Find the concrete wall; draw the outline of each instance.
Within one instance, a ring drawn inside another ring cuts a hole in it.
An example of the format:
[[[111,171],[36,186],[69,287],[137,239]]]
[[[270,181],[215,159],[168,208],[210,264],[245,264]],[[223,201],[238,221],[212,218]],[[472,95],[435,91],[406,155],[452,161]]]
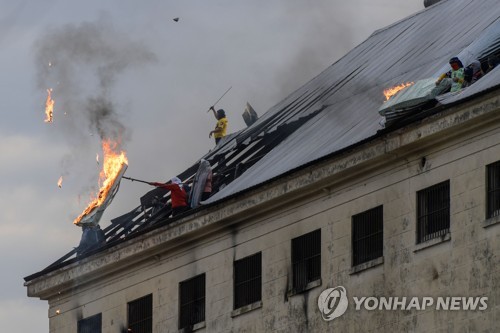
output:
[[[77,320],[102,312],[103,333],[121,332],[126,327],[127,303],[152,292],[154,332],[178,332],[179,282],[202,273],[206,273],[206,323],[198,332],[499,332],[500,326],[497,320],[500,316],[500,224],[485,225],[485,165],[500,160],[500,121],[484,121],[480,123],[455,129],[438,130],[426,140],[404,146],[380,158],[367,161],[346,173],[333,175],[305,191],[296,193],[262,208],[262,214],[254,210],[247,218],[242,211],[232,221],[229,215],[217,229],[200,229],[197,237],[184,236],[177,246],[172,239],[156,247],[155,252],[143,256],[131,265],[116,252],[118,266],[90,284],[83,279],[72,279],[72,286],[61,287],[61,292],[49,297],[50,332],[76,332]],[[348,297],[357,296],[488,296],[488,309],[483,311],[438,311],[434,310],[356,311],[352,303],[344,315],[329,322],[323,320],[317,306],[318,295],[325,289],[341,285],[347,289]],[[443,240],[430,242],[429,246],[416,244],[416,191],[449,179],[450,183],[451,211],[450,237]],[[351,216],[383,204],[384,218],[384,262],[353,274],[351,262]],[[291,239],[321,227],[322,266],[321,285],[298,295],[287,296],[291,277]],[[262,251],[262,307],[233,317],[233,261],[255,253]],[[429,122],[418,126],[432,126],[436,123]],[[334,160],[325,163],[338,163]]]

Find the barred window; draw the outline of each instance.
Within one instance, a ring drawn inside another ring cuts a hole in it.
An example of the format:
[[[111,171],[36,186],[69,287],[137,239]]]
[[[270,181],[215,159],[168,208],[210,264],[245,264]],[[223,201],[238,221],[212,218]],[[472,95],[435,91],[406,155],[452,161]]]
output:
[[[128,303],[128,332],[135,333],[152,333],[152,311],[153,313],[152,304],[152,294],[143,297],[135,300]]]
[[[487,166],[487,199],[486,218],[490,218],[495,217],[500,215],[500,161],[494,163]]]
[[[321,278],[321,229],[317,230],[296,238],[292,240],[292,258],[293,280],[293,290],[296,292],[300,292],[306,289],[308,284]]]
[[[234,262],[234,309],[236,309],[260,301],[261,299],[262,269],[262,257],[260,252]]]
[[[417,244],[431,239],[443,236],[449,232],[450,224],[450,185],[449,181],[443,182],[417,192]]]
[[[100,333],[102,330],[102,316],[100,313],[84,319],[79,320],[77,324],[77,329],[78,333]]]
[[[179,289],[180,308],[179,315],[179,329],[191,327],[197,323],[205,321],[205,274],[202,274],[190,279],[179,283]]]
[[[355,266],[363,263],[383,256],[383,205],[369,210],[353,216],[352,219],[352,238],[353,260],[353,266]]]

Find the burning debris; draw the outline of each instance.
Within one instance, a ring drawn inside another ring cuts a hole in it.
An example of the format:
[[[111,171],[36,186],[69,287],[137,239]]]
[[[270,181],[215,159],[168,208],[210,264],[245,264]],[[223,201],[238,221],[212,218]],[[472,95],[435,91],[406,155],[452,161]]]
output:
[[[53,89],[47,89],[47,93],[48,93],[46,101],[45,111],[46,117],[44,121],[48,123],[52,123],[53,121],[53,111],[55,102],[54,101],[51,96],[52,90]]]
[[[101,171],[99,177],[99,191],[92,196],[88,205],[72,223],[82,228],[82,238],[77,250],[77,256],[106,242],[104,234],[100,228],[99,222],[105,210],[111,203],[119,188],[120,181],[128,166],[128,162],[122,145],[129,137],[128,131],[121,121],[110,98],[117,77],[127,69],[136,66],[141,66],[156,61],[156,56],[141,43],[129,39],[127,35],[115,30],[109,19],[104,17],[95,22],[85,22],[79,25],[66,25],[56,29],[46,30],[36,43],[37,87],[44,90],[48,87],[57,87],[57,100],[67,117],[61,123],[65,127],[55,127],[70,135],[70,142],[79,148],[93,144],[96,137],[100,139],[103,152],[96,153],[96,162]],[[49,88],[46,106],[46,122],[52,122],[54,103]],[[82,76],[91,81],[81,86]],[[62,175],[57,185],[62,188]],[[69,159],[80,157],[72,154]],[[79,204],[81,194],[77,194]],[[79,152],[80,148],[72,151]],[[68,171],[64,170],[63,175]]]
[[[62,188],[63,176],[60,176],[58,180],[57,184],[59,188]]]
[[[391,92],[393,92],[389,97],[381,106],[379,109],[379,114],[385,118],[385,126],[388,126],[409,115],[413,114],[419,110],[431,107],[437,103],[435,99],[436,95],[440,93],[439,89],[441,88],[435,85],[435,78],[428,78],[430,79],[419,80],[414,83],[413,82],[400,85],[396,87],[392,88]],[[401,88],[394,93],[395,88]],[[391,90],[387,89],[384,93],[387,91]]]
[[[110,140],[103,140],[102,144],[103,148],[103,167],[101,171],[99,180],[100,188],[99,192],[79,216],[75,219],[73,223],[79,226],[97,226],[104,211],[111,202],[116,194],[119,188],[120,181],[128,166],[128,161],[124,151],[117,152],[117,143]]]
[[[383,93],[387,101],[393,96],[400,91],[414,84],[414,82],[407,82],[384,90]]]

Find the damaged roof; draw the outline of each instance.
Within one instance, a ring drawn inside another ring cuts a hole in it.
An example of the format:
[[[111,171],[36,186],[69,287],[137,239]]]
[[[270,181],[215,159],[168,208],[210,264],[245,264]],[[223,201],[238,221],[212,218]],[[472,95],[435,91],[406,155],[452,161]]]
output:
[[[269,110],[250,126],[225,138],[212,151],[201,157],[210,161],[216,175],[214,187],[215,193],[205,204],[218,202],[321,159],[377,136],[383,128],[379,123],[382,119],[378,112],[385,99],[382,90],[404,82],[416,82],[423,79],[436,78],[449,69],[448,60],[457,55],[465,65],[476,59],[486,62],[487,56],[500,53],[500,7],[497,0],[444,0],[407,18],[375,32],[366,40],[324,71]],[[77,250],[73,250],[42,271],[24,278],[28,281],[53,270],[109,247],[132,236],[169,223],[170,210],[168,206],[169,193],[162,189],[154,189],[140,198],[140,205],[129,212],[112,220],[110,225],[103,229],[106,243],[99,248],[77,254]],[[500,85],[500,69],[496,68],[473,85],[456,94],[447,94],[439,97],[440,104],[451,104]],[[193,177],[198,167],[197,162],[178,176],[183,180]],[[161,201],[167,209],[154,209],[155,199]]]
[[[403,82],[416,81],[431,77],[437,78],[440,74],[449,70],[448,60],[457,54],[465,65],[476,58],[484,59],[491,52],[500,49],[500,8],[497,1],[448,0],[437,4],[409,18],[377,32],[325,71],[291,95],[284,101],[267,112],[266,117],[273,117],[288,101],[309,106],[300,113],[309,113],[315,110],[322,110],[297,131],[288,137],[236,180],[210,198],[209,203],[218,200],[270,179],[312,161],[340,150],[376,134],[381,128],[378,109],[384,101],[383,90]],[[470,94],[466,90],[477,92],[498,84],[498,76],[492,72],[458,95],[450,97],[454,102]],[[296,107],[291,105],[290,112]]]

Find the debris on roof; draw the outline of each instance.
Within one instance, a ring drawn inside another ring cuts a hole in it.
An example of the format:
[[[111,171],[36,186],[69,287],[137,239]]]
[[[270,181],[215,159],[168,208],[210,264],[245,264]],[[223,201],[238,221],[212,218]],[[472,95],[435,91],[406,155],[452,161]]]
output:
[[[242,116],[247,126],[250,126],[258,120],[258,116],[256,112],[251,105],[247,102],[244,113],[243,112]]]
[[[411,114],[414,114],[425,109],[427,109],[437,104],[436,95],[446,92],[439,90],[440,86],[436,86],[436,79],[432,78],[418,81],[410,87],[403,90],[387,101],[383,103],[379,110],[379,114],[385,117],[385,126],[389,126],[398,120]]]

